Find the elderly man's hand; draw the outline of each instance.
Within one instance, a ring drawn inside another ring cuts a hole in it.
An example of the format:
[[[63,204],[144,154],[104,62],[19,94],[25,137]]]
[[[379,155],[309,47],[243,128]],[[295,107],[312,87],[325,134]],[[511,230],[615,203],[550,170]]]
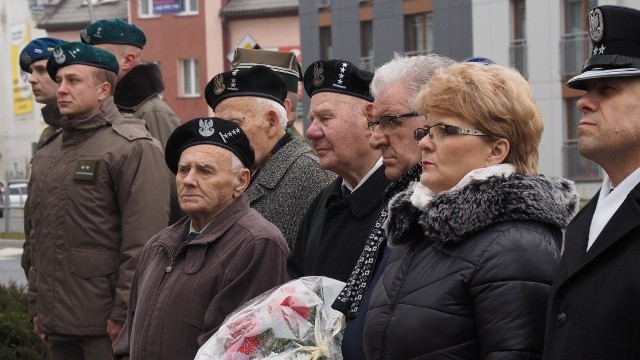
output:
[[[48,338],[46,334],[42,332],[39,319],[36,315],[32,320],[34,328],[34,331],[38,336],[45,346],[47,343]]]
[[[122,329],[123,325],[115,322],[109,319],[108,321],[107,328],[107,333],[112,343],[116,340],[118,336]]]

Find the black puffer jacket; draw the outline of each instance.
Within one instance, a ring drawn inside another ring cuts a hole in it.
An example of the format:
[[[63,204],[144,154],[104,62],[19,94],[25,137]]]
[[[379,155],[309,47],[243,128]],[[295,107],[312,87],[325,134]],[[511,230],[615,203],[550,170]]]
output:
[[[391,200],[387,232],[390,244],[394,248],[383,276],[374,289],[365,325],[364,344],[367,359],[539,359],[542,353],[546,304],[551,282],[559,261],[560,228],[566,226],[576,210],[578,197],[573,184],[566,180],[536,176],[493,176],[485,180],[475,180],[462,188],[439,194],[421,210],[410,203],[413,185]]]

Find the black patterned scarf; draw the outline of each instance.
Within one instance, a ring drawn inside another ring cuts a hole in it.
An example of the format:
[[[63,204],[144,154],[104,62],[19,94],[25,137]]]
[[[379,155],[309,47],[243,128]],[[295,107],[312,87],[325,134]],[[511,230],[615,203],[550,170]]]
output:
[[[417,164],[406,173],[398,179],[390,184],[385,191],[384,196],[385,205],[382,210],[372,228],[363,250],[345,286],[332,305],[333,308],[344,313],[348,320],[355,318],[366,293],[377,264],[381,257],[380,253],[381,246],[387,239],[385,232],[384,225],[388,216],[387,202],[394,196],[400,192],[405,190],[412,182],[418,181],[422,171],[421,164]]]

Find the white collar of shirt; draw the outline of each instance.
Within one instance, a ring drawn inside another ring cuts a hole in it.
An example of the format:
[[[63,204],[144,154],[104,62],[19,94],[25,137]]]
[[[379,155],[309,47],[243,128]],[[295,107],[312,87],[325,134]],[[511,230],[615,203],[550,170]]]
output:
[[[193,226],[193,221],[190,221],[190,228],[189,233],[194,233],[199,234],[205,230],[211,223],[213,220],[206,225],[199,231],[196,231],[194,225]]]
[[[620,183],[615,189],[615,191],[611,192],[611,183],[609,177],[605,174],[595,211],[591,222],[587,247],[588,251],[600,234],[603,229],[631,191],[640,181],[640,168],[638,168]]]
[[[360,181],[356,186],[352,188],[352,186],[346,182],[347,181],[343,179],[342,184],[342,186],[347,188],[351,192],[355,191],[359,187],[364,183],[365,183],[368,178],[383,164],[383,161],[382,156],[374,165],[369,171]]]

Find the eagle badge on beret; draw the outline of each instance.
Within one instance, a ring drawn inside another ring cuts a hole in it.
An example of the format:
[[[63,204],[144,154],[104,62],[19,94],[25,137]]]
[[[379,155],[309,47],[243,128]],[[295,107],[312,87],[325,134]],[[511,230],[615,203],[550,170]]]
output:
[[[209,119],[200,119],[199,122],[199,134],[203,136],[204,137],[208,137],[212,136],[215,132],[214,128],[213,127],[213,120]]]
[[[53,55],[55,60],[57,64],[62,64],[66,61],[66,57],[64,54],[64,50],[60,48],[56,48],[55,50],[54,48]]]
[[[222,74],[219,74],[215,76],[214,81],[214,91],[215,95],[219,95],[223,93],[225,89],[224,80]]]
[[[317,61],[314,65],[313,74],[313,85],[317,87],[318,87],[322,85],[324,81],[324,74],[323,76],[324,69],[322,63],[318,62]]]
[[[589,29],[589,33],[591,38],[594,42],[598,42],[602,40],[603,34],[603,18],[601,10],[597,8],[590,10],[588,17]]]
[[[90,36],[87,31],[88,30],[84,29],[80,31],[80,36],[84,43],[90,43]]]

